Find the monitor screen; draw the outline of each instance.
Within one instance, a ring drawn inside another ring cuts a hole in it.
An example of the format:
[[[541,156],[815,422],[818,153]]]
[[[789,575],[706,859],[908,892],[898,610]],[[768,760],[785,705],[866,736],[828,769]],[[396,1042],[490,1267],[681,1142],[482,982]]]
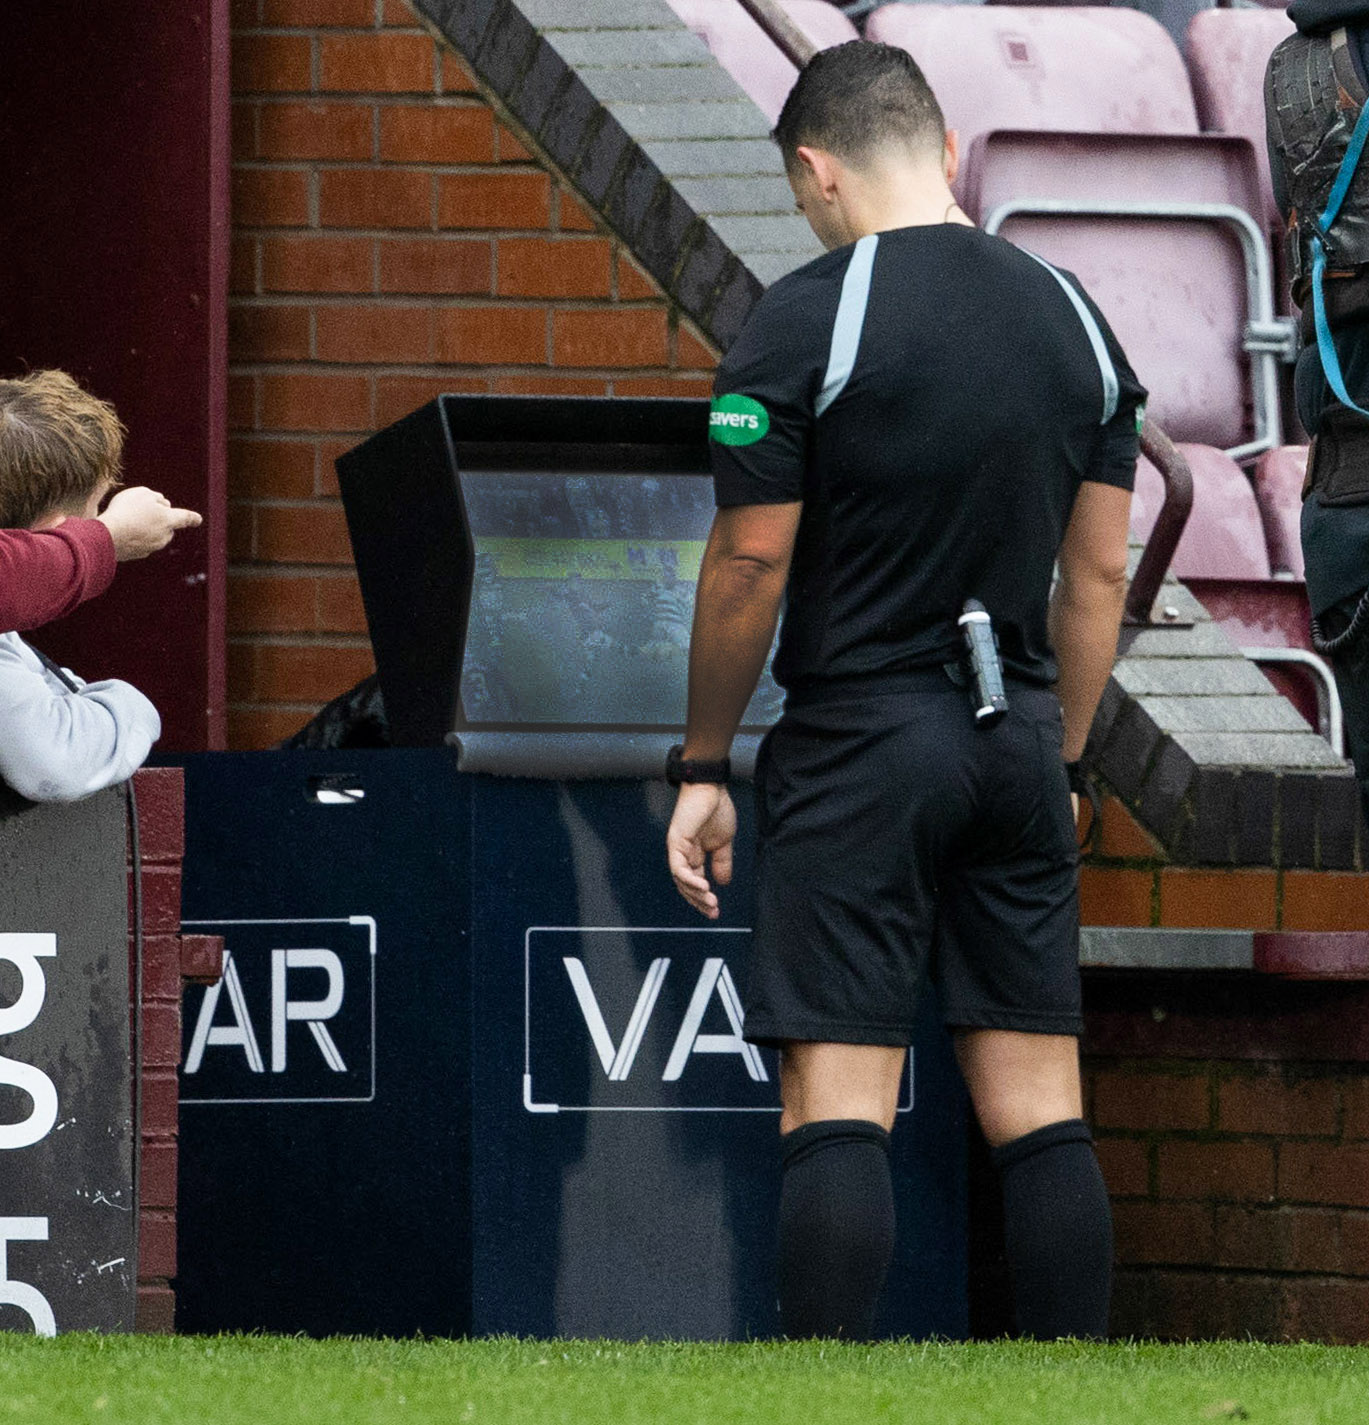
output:
[[[520,727],[678,728],[685,722],[688,652],[698,571],[714,510],[711,481],[707,477],[653,473],[565,474],[461,471],[460,484],[474,549],[474,578],[460,688],[461,724],[472,728]],[[752,730],[768,727],[780,714],[783,698],[767,666],[742,724]]]

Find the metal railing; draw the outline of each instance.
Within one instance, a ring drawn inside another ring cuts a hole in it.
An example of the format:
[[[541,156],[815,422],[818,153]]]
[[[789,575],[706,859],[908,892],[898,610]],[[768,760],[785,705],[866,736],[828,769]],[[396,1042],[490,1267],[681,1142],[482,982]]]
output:
[[[1165,486],[1165,499],[1144,548],[1129,588],[1124,609],[1124,623],[1128,625],[1149,625],[1152,621],[1151,612],[1187,523],[1193,500],[1193,479],[1187,460],[1156,423],[1147,417],[1141,433],[1141,452],[1159,471]]]

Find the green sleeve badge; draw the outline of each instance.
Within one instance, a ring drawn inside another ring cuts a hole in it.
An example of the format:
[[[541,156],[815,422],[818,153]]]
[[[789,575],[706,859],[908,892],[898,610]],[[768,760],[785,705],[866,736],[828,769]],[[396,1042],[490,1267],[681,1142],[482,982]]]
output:
[[[762,404],[754,399],[740,394],[727,394],[713,398],[710,411],[709,434],[711,439],[725,445],[739,446],[752,444],[763,438],[769,430],[770,421],[768,413]]]
[[[1145,404],[1141,404],[1136,408],[1135,417],[1135,426],[1138,437],[1142,432],[1146,416],[1146,408]]]

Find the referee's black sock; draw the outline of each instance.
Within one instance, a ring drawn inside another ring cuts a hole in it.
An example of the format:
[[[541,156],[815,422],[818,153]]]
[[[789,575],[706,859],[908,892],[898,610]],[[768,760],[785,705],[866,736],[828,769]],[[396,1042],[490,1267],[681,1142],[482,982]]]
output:
[[[1113,1239],[1110,1204],[1087,1126],[1079,1118],[1054,1123],[991,1150],[1002,1181],[1006,1247],[1019,1329],[1024,1335],[1041,1339],[1064,1337],[1103,1339],[1107,1334],[1111,1287]]]
[[[778,1278],[782,1333],[791,1338],[838,1337],[855,1340],[869,1340],[894,1244],[894,1210],[889,1158],[889,1135],[881,1126],[867,1120],[829,1120],[805,1124],[782,1138],[783,1177],[780,1210]]]

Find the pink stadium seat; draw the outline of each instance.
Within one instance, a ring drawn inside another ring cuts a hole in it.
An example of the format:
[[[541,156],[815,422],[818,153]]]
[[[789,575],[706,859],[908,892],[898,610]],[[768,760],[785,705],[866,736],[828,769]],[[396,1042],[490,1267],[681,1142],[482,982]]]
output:
[[[1171,569],[1178,578],[1269,580],[1271,572],[1261,517],[1249,479],[1236,464],[1220,451],[1207,446],[1184,444],[1179,447],[1189,462],[1193,476],[1194,496],[1192,510]],[[1144,539],[1153,527],[1164,499],[1163,481],[1157,470],[1143,458],[1138,466],[1131,522],[1133,531]]]
[[[1240,238],[1231,223],[1196,219],[1065,214],[1003,216],[1011,204],[1078,203],[1219,204],[1241,213],[1259,212],[1259,176],[1248,140],[1228,136],[1112,134],[1078,135],[1000,132],[982,136],[967,158],[964,201],[969,212],[1008,239],[1075,273],[1108,317],[1141,380],[1151,389],[1151,413],[1172,438],[1237,450],[1252,438],[1250,364],[1241,347],[1250,301]],[[1278,404],[1273,358],[1259,362],[1263,411]],[[1269,259],[1259,226],[1245,237]]]
[[[1198,123],[1186,72],[1175,44],[1156,21],[1136,10],[1092,7],[1038,8],[931,4],[890,4],[870,14],[866,37],[903,47],[916,58],[943,105],[948,125],[957,130],[963,154],[979,135],[1000,129],[1119,133],[1197,133]]]
[[[1271,564],[1276,572],[1288,573],[1301,581],[1304,577],[1304,565],[1300,539],[1302,492],[1309,450],[1303,446],[1286,446],[1268,452],[1260,458],[1255,468],[1254,481],[1255,494],[1263,521]]]
[[[1273,198],[1266,147],[1263,90],[1264,74],[1269,56],[1278,43],[1294,32],[1294,26],[1281,11],[1272,9],[1212,9],[1195,15],[1188,30],[1187,55],[1198,115],[1204,129],[1247,137],[1255,147],[1265,205],[1271,223],[1276,230],[1282,226]]]
[[[667,0],[676,14],[706,45],[712,54],[773,124],[798,72],[736,0]],[[826,0],[780,0],[786,13],[817,47],[824,48],[860,37],[852,22]]]

